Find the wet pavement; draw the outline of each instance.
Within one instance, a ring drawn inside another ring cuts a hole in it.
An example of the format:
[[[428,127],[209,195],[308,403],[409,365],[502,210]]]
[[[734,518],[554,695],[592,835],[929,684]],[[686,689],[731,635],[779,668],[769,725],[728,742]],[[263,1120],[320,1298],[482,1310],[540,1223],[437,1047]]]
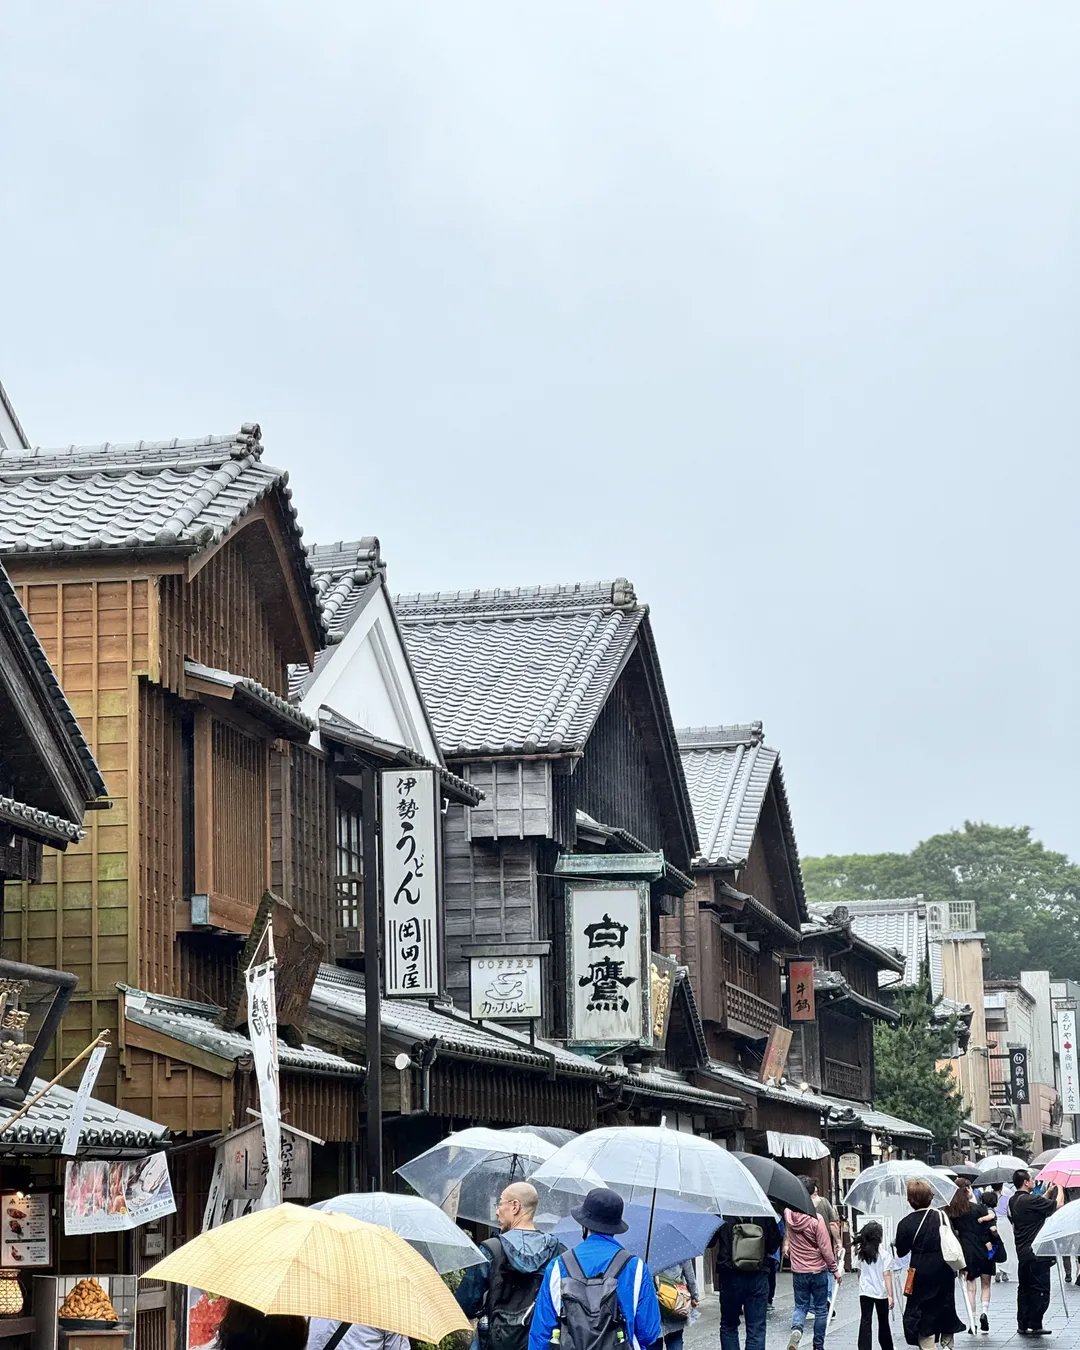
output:
[[[964,1350],[965,1345],[995,1347],[1010,1343],[1010,1350],[1041,1345],[1068,1350],[1080,1350],[1080,1288],[1070,1283],[1062,1286],[1057,1272],[1053,1274],[1051,1302],[1045,1325],[1053,1330],[1053,1336],[1035,1339],[1018,1337],[1016,1330],[1016,1280],[993,1285],[989,1318],[991,1329],[989,1335],[960,1333],[956,1336],[956,1350]],[[859,1319],[858,1277],[853,1272],[846,1275],[836,1302],[836,1309],[826,1342],[828,1350],[856,1350]],[[686,1350],[719,1350],[719,1308],[716,1293],[703,1296],[698,1320],[687,1329],[684,1342]],[[790,1324],[792,1301],[790,1275],[784,1274],[778,1280],[775,1305],[768,1319],[766,1350],[785,1350]],[[892,1330],[896,1350],[903,1350],[905,1344],[898,1305],[893,1311]],[[808,1350],[812,1342],[812,1321],[808,1318],[803,1341]],[[958,1316],[966,1320],[958,1284]],[[872,1345],[877,1350],[876,1334]]]

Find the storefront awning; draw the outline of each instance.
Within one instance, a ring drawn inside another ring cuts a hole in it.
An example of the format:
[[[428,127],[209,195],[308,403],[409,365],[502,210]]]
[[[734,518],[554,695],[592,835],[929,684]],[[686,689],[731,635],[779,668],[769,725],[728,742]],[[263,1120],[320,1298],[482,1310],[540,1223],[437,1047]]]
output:
[[[768,1153],[773,1157],[808,1159],[816,1160],[830,1156],[830,1150],[823,1140],[808,1135],[792,1134],[769,1130],[766,1134]]]

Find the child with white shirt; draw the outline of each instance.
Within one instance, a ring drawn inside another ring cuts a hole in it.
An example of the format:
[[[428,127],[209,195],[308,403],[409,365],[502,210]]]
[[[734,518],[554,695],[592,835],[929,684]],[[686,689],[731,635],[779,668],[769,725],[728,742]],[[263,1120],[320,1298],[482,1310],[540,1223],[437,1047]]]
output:
[[[883,1248],[883,1232],[881,1224],[871,1220],[861,1228],[855,1238],[854,1251],[859,1270],[860,1322],[858,1337],[858,1350],[871,1350],[873,1317],[876,1308],[878,1321],[878,1339],[881,1350],[894,1350],[889,1317],[894,1301],[891,1258]]]

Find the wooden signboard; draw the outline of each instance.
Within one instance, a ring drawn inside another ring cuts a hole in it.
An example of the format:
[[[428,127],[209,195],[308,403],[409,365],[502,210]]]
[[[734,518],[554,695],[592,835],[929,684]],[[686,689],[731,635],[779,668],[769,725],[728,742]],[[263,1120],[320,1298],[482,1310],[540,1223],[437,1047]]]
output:
[[[258,1199],[262,1194],[266,1177],[266,1154],[261,1121],[255,1121],[230,1135],[218,1145],[223,1161],[222,1187],[224,1200]],[[310,1196],[310,1160],[311,1138],[281,1122],[282,1196],[283,1200],[306,1199]]]
[[[793,961],[788,963],[788,993],[790,1017],[791,1022],[816,1021],[814,982],[814,965],[812,961]]]
[[[791,1028],[775,1024],[772,1029],[767,1044],[758,1079],[764,1083],[771,1079],[774,1084],[779,1084],[785,1069],[793,1034]]]
[[[290,905],[268,890],[264,895],[239,961],[238,970],[243,972],[252,961],[263,939],[268,925],[272,923],[276,959],[275,982],[278,1030],[292,1028],[299,1034],[304,1027],[308,1003],[320,964],[325,958],[325,943],[297,915]],[[223,1025],[230,1030],[247,1023],[246,986],[242,974],[235,981],[231,999],[222,1018]]]

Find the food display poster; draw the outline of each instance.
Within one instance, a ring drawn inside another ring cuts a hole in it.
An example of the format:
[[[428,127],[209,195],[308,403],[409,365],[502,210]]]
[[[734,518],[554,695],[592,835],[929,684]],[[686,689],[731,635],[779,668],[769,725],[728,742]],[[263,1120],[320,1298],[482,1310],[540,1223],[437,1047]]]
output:
[[[128,1230],[161,1218],[176,1211],[165,1152],[151,1154],[137,1162],[110,1162],[98,1161],[68,1162],[66,1166],[64,1215],[66,1235],[71,1235]]]
[[[50,1266],[51,1261],[50,1197],[44,1193],[15,1193],[0,1194],[0,1268],[13,1269]]]
[[[194,1287],[187,1287],[187,1311],[186,1344],[187,1350],[204,1350],[215,1343],[219,1326],[227,1308],[229,1300]]]

